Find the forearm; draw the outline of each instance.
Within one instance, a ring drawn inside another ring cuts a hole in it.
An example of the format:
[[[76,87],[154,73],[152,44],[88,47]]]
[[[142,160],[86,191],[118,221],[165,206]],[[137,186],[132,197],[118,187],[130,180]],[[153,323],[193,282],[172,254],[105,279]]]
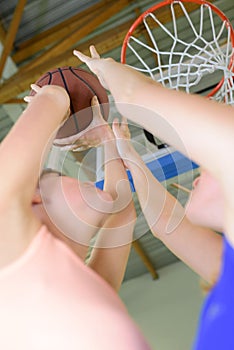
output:
[[[189,222],[185,215],[185,210],[175,198],[169,193],[166,190],[152,174],[137,154],[131,160],[129,168],[131,172],[138,197],[141,206],[145,217],[154,236],[161,240],[177,257],[185,263],[198,274],[206,280],[213,283],[217,278],[219,274],[221,266],[222,244],[222,237],[209,229],[198,227]]]
[[[103,228],[100,230],[89,260],[88,265],[110,284],[117,292],[122,284],[130,252],[135,222],[135,210],[132,203],[130,206],[121,213],[113,214],[106,222]]]
[[[39,174],[39,170],[47,149],[48,143],[56,129],[59,127],[67,111],[69,102],[66,96],[61,92],[55,94],[52,87],[49,91],[43,92],[35,96],[33,100],[28,106],[3,142],[0,149],[0,160],[2,164],[5,164],[2,170],[2,179],[7,179],[4,184],[1,183],[0,188],[1,194],[5,193],[7,197],[10,197],[10,193],[17,194],[17,197],[24,196],[26,200],[30,202]],[[12,161],[8,162],[10,158]]]
[[[105,167],[104,174],[104,190],[110,193],[115,201],[118,201],[119,196],[123,201],[123,190],[127,191],[126,193],[126,197],[131,198],[131,194],[127,176],[125,168],[117,150],[115,139],[113,133],[111,132],[108,140],[104,144],[104,169]]]
[[[134,205],[132,200],[132,196],[128,179],[124,165],[118,154],[115,142],[112,136],[112,139],[104,144],[105,152],[105,179],[104,190],[109,192],[112,196],[114,200],[113,214],[107,219],[103,227],[99,232],[93,249],[91,255],[88,265],[100,275],[117,291],[118,291],[121,285],[124,275],[131,247],[136,216]]]
[[[188,94],[184,92],[167,89],[136,71],[119,64],[108,61],[104,64],[106,69],[102,73],[110,90],[114,97],[117,107],[121,113],[131,120],[137,123],[163,140],[206,169],[220,182],[225,202],[225,232],[234,245],[234,223],[233,219],[234,203],[234,188],[233,184],[234,170],[234,153],[230,150],[234,150],[234,140],[233,136],[234,128],[234,110],[232,106],[210,100],[203,96]]]
[[[222,264],[223,242],[222,236],[211,230],[210,229],[192,225],[185,216],[185,218],[178,227],[172,234],[163,236],[162,242],[182,261],[201,277],[212,285],[216,283],[221,271]]]
[[[207,168],[221,178],[227,177],[227,167],[229,162],[226,150],[234,147],[233,131],[234,127],[233,108],[229,106],[211,101],[204,97],[167,89],[160,84],[132,69],[111,60],[103,60],[101,68],[103,76],[110,91],[114,97],[117,107],[121,113],[131,120],[137,123],[193,159],[193,160]],[[216,141],[220,138],[220,133],[226,136],[221,144]],[[207,144],[213,145],[207,148]],[[222,171],[225,167],[226,171]]]
[[[173,227],[173,221],[175,226],[178,222],[178,221],[184,217],[184,209],[177,201],[164,187],[154,176],[143,161],[138,153],[132,150],[130,155],[128,157],[128,166],[131,173],[138,199],[147,222],[151,230],[155,236],[162,240],[164,236],[170,233],[176,227]]]
[[[112,198],[113,198],[114,202],[112,213],[117,214],[123,212],[123,215],[132,201],[132,195],[130,185],[126,171],[125,167],[122,160],[119,155],[116,144],[116,141],[112,132],[111,133],[110,140],[104,144],[104,154],[105,172],[104,179],[105,177],[104,186],[104,190],[111,194]]]

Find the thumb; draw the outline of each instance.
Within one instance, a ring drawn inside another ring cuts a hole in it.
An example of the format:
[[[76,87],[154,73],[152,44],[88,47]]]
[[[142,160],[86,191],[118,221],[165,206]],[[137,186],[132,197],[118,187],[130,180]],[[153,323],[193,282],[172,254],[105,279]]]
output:
[[[91,106],[93,115],[94,120],[96,116],[97,117],[102,116],[99,103],[98,99],[96,95],[95,94],[92,98],[91,102]]]

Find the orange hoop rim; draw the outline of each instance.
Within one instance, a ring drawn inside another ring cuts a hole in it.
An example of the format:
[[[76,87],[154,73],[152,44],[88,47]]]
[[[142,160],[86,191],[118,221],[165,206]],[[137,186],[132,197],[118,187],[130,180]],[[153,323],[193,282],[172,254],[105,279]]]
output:
[[[138,25],[142,23],[145,17],[149,14],[165,6],[170,5],[174,3],[196,3],[200,5],[204,5],[211,8],[221,19],[225,24],[226,28],[229,29],[230,27],[230,36],[231,40],[232,48],[234,48],[234,30],[231,23],[225,14],[217,7],[213,4],[208,1],[204,0],[166,0],[152,6],[143,12],[134,22],[131,26],[126,35],[123,41],[121,53],[121,63],[126,64],[126,52],[129,39],[132,35],[134,31],[138,26]],[[212,97],[222,86],[224,82],[224,78],[222,78],[219,83],[215,86],[209,94],[207,94],[207,97]],[[232,52],[228,68],[234,70],[233,63],[234,65],[234,51]]]

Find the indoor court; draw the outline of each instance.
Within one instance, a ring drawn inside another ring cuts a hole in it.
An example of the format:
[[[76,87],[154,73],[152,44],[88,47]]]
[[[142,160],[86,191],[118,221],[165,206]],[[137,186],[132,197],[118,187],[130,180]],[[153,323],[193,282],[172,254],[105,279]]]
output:
[[[117,61],[130,66],[169,88],[206,96],[212,99],[234,106],[234,29],[234,0],[180,0],[155,1],[147,0],[79,0],[27,0],[0,0],[0,129],[0,142],[4,139],[26,106],[23,97],[30,93],[30,84],[36,81],[45,73],[57,67],[75,67],[87,70],[87,66],[78,61],[72,54],[72,50],[77,49],[88,55],[88,48],[91,44],[95,45],[101,57],[112,57]],[[161,350],[187,350],[186,346],[195,331],[194,326],[203,297],[200,293],[199,279],[180,264],[179,259],[160,241],[154,238],[142,214],[130,172],[128,174],[137,213],[137,221],[134,231],[134,239],[121,293],[123,299],[152,343],[153,349],[158,350],[157,342],[152,325],[154,321],[150,315],[151,326],[148,330],[147,315],[141,300],[138,310],[133,301],[134,283],[139,291],[135,298],[144,298],[144,282],[147,287],[154,283],[152,290],[157,293],[157,284],[163,283],[159,293],[159,303],[167,305],[169,316],[171,299],[167,300],[162,291],[170,289],[169,274],[176,276],[176,266],[178,266],[178,285],[174,279],[176,295],[180,295],[180,283],[184,291],[177,307],[171,307],[175,315],[171,322],[181,317],[181,324],[188,326],[188,336],[174,335],[175,339],[180,345],[173,347],[174,340],[169,341],[164,333],[159,342]],[[154,175],[183,206],[186,202],[194,180],[199,174],[199,165],[183,155],[162,140],[157,138],[131,121],[129,124],[133,145]],[[47,166],[83,181],[94,181],[99,188],[103,188],[103,147],[82,147],[76,152],[62,150],[59,145],[54,145],[46,162]],[[119,115],[112,96],[108,94],[109,122]],[[188,311],[191,305],[193,329],[189,329],[190,316],[185,312],[180,314],[179,306],[183,307],[183,297]],[[147,312],[151,312],[151,295],[148,295]],[[186,292],[195,295],[195,301],[186,299]],[[191,288],[184,287],[184,278],[188,278]],[[166,325],[167,320],[162,318],[162,324]],[[160,329],[158,318],[155,322]]]

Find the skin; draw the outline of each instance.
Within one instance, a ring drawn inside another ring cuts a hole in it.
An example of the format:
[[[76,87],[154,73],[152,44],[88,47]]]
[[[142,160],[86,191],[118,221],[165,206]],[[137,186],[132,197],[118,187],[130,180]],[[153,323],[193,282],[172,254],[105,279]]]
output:
[[[38,189],[38,175],[58,129],[68,116],[70,100],[65,90],[57,86],[46,86],[42,88],[32,85],[37,94],[33,97],[27,97],[28,106],[0,146],[0,159],[5,165],[0,178],[0,194],[1,198],[0,209],[0,230],[1,234],[0,247],[0,268],[9,264],[21,256],[30,244],[42,225],[47,225],[52,234],[66,243],[83,261],[86,256],[90,239],[98,232],[98,238],[91,254],[89,265],[117,291],[120,287],[124,274],[130,250],[133,231],[136,216],[126,172],[123,163],[118,154],[113,133],[101,115],[97,99],[93,98],[92,103],[93,114],[96,121],[96,134],[102,133],[105,152],[105,172],[106,178],[103,192],[90,183],[82,183],[73,178],[62,176],[52,172],[41,177]],[[115,168],[115,176],[110,176]],[[9,156],[15,162],[9,162]]]
[[[200,176],[194,180],[193,185],[193,189],[191,192],[186,208],[186,214],[192,223],[206,227],[209,227],[219,232],[224,232],[224,199],[221,187],[218,181],[206,170],[202,170]]]
[[[1,144],[0,153],[0,161],[5,165],[1,174],[0,183],[1,202],[0,207],[1,216],[0,223],[1,238],[0,247],[1,254],[0,265],[2,267],[8,264],[21,255],[29,245],[36,233],[40,229],[41,223],[33,213],[31,205],[40,169],[40,162],[45,150],[45,147],[56,129],[65,119],[69,104],[69,99],[62,89],[52,87],[46,87],[39,91],[34,100],[23,113],[18,121]],[[36,132],[44,122],[47,127],[40,131],[40,137],[35,141]],[[32,145],[33,152],[27,152],[28,144]],[[47,121],[47,111],[51,111],[51,118]],[[41,108],[40,114],[38,118],[31,117],[38,114]],[[9,159],[14,159],[14,162],[9,162]],[[42,104],[45,108],[41,109]]]
[[[114,122],[113,128],[117,141],[118,151],[124,161],[125,165],[131,172],[135,187],[142,210],[153,235],[160,240],[177,256],[205,280],[213,285],[216,281],[220,273],[222,250],[223,246],[222,241],[222,237],[210,228],[211,224],[208,219],[210,215],[200,216],[194,215],[198,209],[193,206],[197,204],[193,200],[193,194],[187,204],[187,208],[183,208],[179,203],[152,174],[132,145],[124,136],[117,121]],[[217,225],[221,218],[221,212],[218,201],[212,206],[219,214],[216,218]],[[202,199],[204,189],[195,187],[196,197]],[[200,220],[197,223],[197,216]],[[187,210],[190,206],[190,211]],[[201,224],[201,219],[204,225]]]
[[[113,96],[119,112],[180,151],[202,166],[210,176],[202,175],[199,182],[192,194],[187,208],[188,218],[182,208],[177,204],[175,209],[175,203],[155,182],[151,175],[147,173],[139,158],[135,164],[131,162],[132,152],[129,148],[121,149],[118,141],[118,150],[126,165],[135,175],[134,179],[144,212],[154,234],[159,237],[183,260],[208,281],[214,281],[219,273],[222,253],[222,242],[220,237],[207,227],[222,229],[231,245],[234,245],[234,222],[233,218],[234,200],[234,186],[233,181],[234,171],[233,152],[226,151],[234,148],[234,141],[233,137],[234,127],[233,108],[223,103],[218,103],[198,95],[192,95],[179,91],[166,89],[158,83],[127,66],[118,63],[111,59],[101,59],[94,46],[90,46],[90,57],[76,50],[73,53],[96,74],[103,85]],[[170,228],[174,233],[166,236],[162,232],[168,228],[168,221],[174,209],[174,219],[179,218],[179,226],[175,221]],[[160,196],[166,205],[160,207]],[[139,184],[145,182],[142,190]],[[143,111],[147,118],[142,118]],[[152,196],[153,190],[156,199]],[[175,239],[180,236],[181,240]],[[216,141],[221,138],[221,142]],[[142,173],[139,169],[143,169]]]

